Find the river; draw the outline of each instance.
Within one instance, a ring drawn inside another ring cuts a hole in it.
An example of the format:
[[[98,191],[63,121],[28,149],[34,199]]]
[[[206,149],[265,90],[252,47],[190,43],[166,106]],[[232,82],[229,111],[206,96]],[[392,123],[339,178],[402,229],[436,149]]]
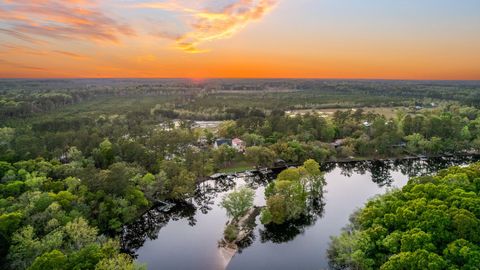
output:
[[[328,163],[321,166],[325,174],[326,184],[321,202],[306,216],[300,220],[281,226],[262,226],[257,217],[257,227],[238,253],[230,260],[225,260],[218,249],[218,242],[222,237],[224,226],[228,219],[224,209],[218,206],[222,196],[239,186],[248,185],[256,191],[255,205],[261,206],[265,204],[263,192],[265,185],[273,178],[245,177],[219,181],[207,181],[199,185],[195,198],[188,202],[178,203],[170,209],[153,208],[134,223],[126,226],[122,235],[122,245],[124,250],[135,256],[139,263],[146,263],[149,269],[211,270],[220,269],[329,269],[326,254],[331,236],[339,234],[353,212],[364,205],[369,199],[390,189],[403,187],[410,177],[434,173],[441,169],[454,165],[465,165],[478,160],[478,157],[452,157],[420,160],[351,162],[347,163]]]

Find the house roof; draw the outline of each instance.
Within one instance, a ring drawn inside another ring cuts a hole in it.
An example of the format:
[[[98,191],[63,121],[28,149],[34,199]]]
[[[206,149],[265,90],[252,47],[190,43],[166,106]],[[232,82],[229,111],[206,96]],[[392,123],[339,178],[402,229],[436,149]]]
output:
[[[223,139],[218,139],[215,141],[216,145],[220,146],[221,145],[225,144],[230,145],[232,144],[232,140],[228,139],[227,139],[221,138]]]
[[[244,142],[244,141],[238,138],[234,138],[232,141],[232,144],[243,144]]]

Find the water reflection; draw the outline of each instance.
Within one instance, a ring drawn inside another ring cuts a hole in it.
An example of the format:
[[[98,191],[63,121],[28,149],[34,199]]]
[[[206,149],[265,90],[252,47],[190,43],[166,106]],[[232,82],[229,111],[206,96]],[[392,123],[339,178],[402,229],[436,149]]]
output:
[[[215,206],[214,201],[217,197],[219,193],[225,192],[230,190],[235,187],[235,181],[232,179],[221,179],[217,180],[205,181],[198,185],[193,199],[198,209],[204,214],[206,214]]]
[[[196,226],[196,221],[195,217],[197,209],[192,203],[181,201],[183,202],[176,202],[174,207],[165,212],[164,205],[152,208],[148,211],[137,220],[135,222],[124,227],[121,236],[122,251],[135,257],[137,256],[136,251],[144,244],[147,239],[152,240],[157,238],[161,228],[165,226],[171,221],[183,219],[187,219],[190,226]]]
[[[389,186],[393,183],[392,172],[398,171],[409,177],[421,176],[431,174],[448,167],[453,166],[471,163],[479,160],[480,156],[453,156],[449,157],[421,158],[416,158],[396,160],[384,160],[362,161],[358,161],[335,163],[326,163],[321,166],[322,171],[329,173],[338,167],[341,169],[341,174],[350,178],[353,174],[358,174],[363,175],[370,172],[372,182],[376,183],[380,187]]]
[[[275,243],[281,243],[288,242],[293,240],[299,235],[303,234],[306,229],[307,228],[314,225],[318,219],[323,217],[325,204],[323,198],[323,192],[320,197],[314,199],[308,202],[307,213],[303,215],[298,219],[289,221],[283,224],[269,224],[264,226],[263,229],[259,229],[260,238],[262,243],[270,242]]]
[[[182,219],[188,220],[188,224],[192,227],[196,225],[196,219],[197,211],[207,215],[215,206],[215,200],[220,194],[233,189],[236,185],[233,178],[222,179],[205,181],[199,184],[195,192],[195,196],[189,201],[180,201],[170,202],[175,206],[165,211],[165,205],[160,205],[152,208],[134,222],[125,226],[120,237],[122,247],[122,251],[131,255],[136,258],[137,256],[136,251],[143,246],[146,240],[152,240],[156,239],[162,227],[166,226],[171,221],[176,221]],[[246,185],[254,189],[266,185],[269,179],[273,179],[272,176],[264,176],[256,175],[251,177],[245,178]],[[249,238],[252,243],[255,237],[253,236],[246,239],[241,245],[244,248],[248,246]]]
[[[189,226],[196,227],[199,214],[211,216],[212,210],[217,209],[219,196],[233,189],[240,180],[231,178],[213,181],[206,181],[199,184],[194,197],[190,201],[175,202],[175,206],[168,210],[163,207],[153,207],[135,222],[124,227],[121,237],[122,247],[124,251],[136,257],[138,250],[144,245],[147,240],[153,240],[157,238],[162,228],[173,221],[186,220]],[[335,163],[326,163],[321,166],[322,171],[326,173],[339,169],[342,175],[349,177],[356,174],[365,175],[370,175],[371,181],[379,187],[390,187],[394,181],[392,174],[398,172],[409,177],[430,174],[447,167],[455,165],[467,164],[479,160],[479,156],[466,156],[462,157],[449,157],[425,159],[413,159],[389,161],[370,161]],[[262,243],[283,243],[292,241],[300,235],[304,234],[307,229],[314,226],[324,215],[325,201],[322,194],[321,198],[309,201],[308,213],[297,220],[281,225],[258,226],[257,232],[252,232],[239,246],[241,251],[249,247],[258,240]],[[255,190],[260,190],[256,197],[263,197],[263,191],[259,189],[266,186],[277,175],[256,175],[251,177],[242,177],[241,182]],[[354,181],[355,178],[350,179],[346,181]],[[211,240],[216,241],[217,237]]]
[[[250,246],[254,243],[256,239],[256,234],[255,236],[253,229],[241,242],[237,243],[238,248],[237,252],[240,253],[242,253],[242,251]],[[256,228],[256,223],[255,226]]]

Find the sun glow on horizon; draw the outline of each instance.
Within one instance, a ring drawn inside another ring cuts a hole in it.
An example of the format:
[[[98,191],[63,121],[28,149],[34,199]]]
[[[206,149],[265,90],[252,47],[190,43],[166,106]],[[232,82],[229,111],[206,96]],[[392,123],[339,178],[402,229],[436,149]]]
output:
[[[0,78],[192,78],[192,82],[211,78],[322,78],[397,79],[480,80],[480,74],[480,16],[480,2],[473,0],[427,0],[420,2],[412,0],[380,2],[373,0],[318,1],[314,0],[202,0],[198,1],[178,0],[149,1],[145,0],[114,1],[78,0],[51,0],[19,1],[0,0]]]

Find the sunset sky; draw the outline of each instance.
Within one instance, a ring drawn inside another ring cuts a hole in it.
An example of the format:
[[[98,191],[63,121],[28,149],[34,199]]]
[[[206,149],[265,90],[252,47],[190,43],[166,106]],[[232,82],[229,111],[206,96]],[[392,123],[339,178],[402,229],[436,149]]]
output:
[[[0,0],[0,78],[120,77],[213,78],[217,77],[240,78],[368,78],[391,79],[480,79],[480,0],[172,0],[156,1],[128,0]]]

